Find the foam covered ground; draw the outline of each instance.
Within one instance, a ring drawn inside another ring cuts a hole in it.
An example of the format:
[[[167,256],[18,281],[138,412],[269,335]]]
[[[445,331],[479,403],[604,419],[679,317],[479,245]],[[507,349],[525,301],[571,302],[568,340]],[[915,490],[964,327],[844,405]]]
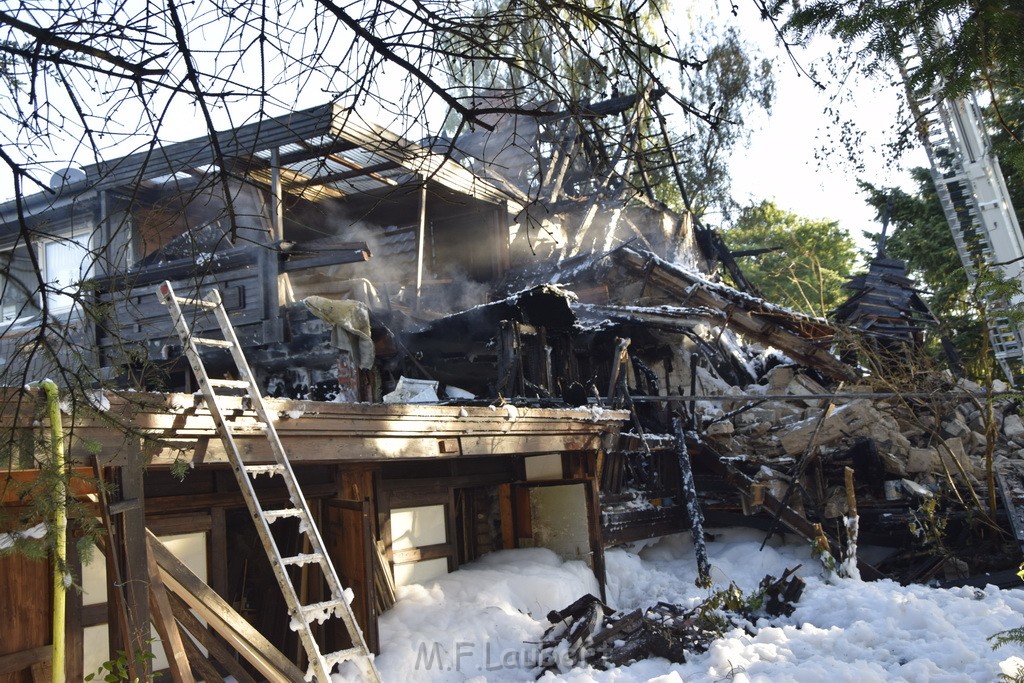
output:
[[[708,652],[691,656],[684,665],[657,658],[606,671],[586,667],[545,673],[540,680],[608,683],[706,681],[837,682],[898,681],[992,681],[1024,664],[1024,648],[1012,645],[993,651],[987,638],[996,632],[1024,625],[1024,589],[937,589],[920,586],[903,587],[891,581],[867,582],[825,576],[804,545],[771,544],[759,551],[762,535],[746,530],[717,531],[709,549],[717,588],[735,582],[745,591],[753,591],[766,574],[778,575],[795,565],[808,585],[792,616],[759,620],[754,636],[737,628],[712,644]],[[382,654],[376,659],[384,682],[424,681],[437,682],[532,681],[537,675],[538,642],[547,626],[546,614],[587,593],[599,594],[597,584],[586,564],[563,561],[546,549],[495,552],[438,580],[399,589],[397,605],[381,618]],[[695,586],[696,564],[689,534],[668,537],[639,550],[614,549],[607,552],[607,599],[613,607],[627,610],[664,601],[686,605],[698,604],[708,592]]]

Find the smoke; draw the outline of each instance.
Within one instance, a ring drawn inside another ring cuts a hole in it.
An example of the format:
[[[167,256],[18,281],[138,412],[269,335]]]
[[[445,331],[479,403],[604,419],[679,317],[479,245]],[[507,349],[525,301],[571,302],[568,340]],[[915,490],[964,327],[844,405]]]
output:
[[[442,314],[452,313],[489,301],[490,286],[473,278],[459,258],[467,253],[457,240],[449,238],[446,243],[446,227],[443,223],[429,226],[424,251],[422,282],[417,302],[417,254],[418,224],[396,225],[383,225],[361,218],[353,218],[345,206],[331,202],[318,207],[322,212],[318,218],[320,238],[328,237],[347,242],[365,242],[371,253],[370,261],[310,269],[292,274],[291,278],[296,300],[314,295],[336,298],[355,297],[365,289],[365,281],[369,281],[380,299],[365,301],[373,308],[390,304]]]

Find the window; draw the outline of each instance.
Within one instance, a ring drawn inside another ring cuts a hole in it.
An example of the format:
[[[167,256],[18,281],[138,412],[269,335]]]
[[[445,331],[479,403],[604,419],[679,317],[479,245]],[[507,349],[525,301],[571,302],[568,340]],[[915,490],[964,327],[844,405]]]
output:
[[[50,315],[68,314],[74,305],[79,283],[90,275],[92,260],[89,253],[90,237],[83,229],[78,235],[69,235],[35,243],[40,267],[44,273],[47,286],[47,303]],[[0,323],[8,323],[36,315],[41,305],[38,278],[34,272],[28,249],[24,244],[13,249],[0,252]]]
[[[54,315],[68,312],[74,305],[80,282],[88,277],[91,263],[89,252],[89,237],[86,233],[75,236],[68,236],[57,240],[44,242],[42,267],[46,277],[49,314]]]
[[[0,322],[7,323],[36,314],[38,307],[38,280],[34,273],[26,246],[22,246],[11,250],[0,252]]]

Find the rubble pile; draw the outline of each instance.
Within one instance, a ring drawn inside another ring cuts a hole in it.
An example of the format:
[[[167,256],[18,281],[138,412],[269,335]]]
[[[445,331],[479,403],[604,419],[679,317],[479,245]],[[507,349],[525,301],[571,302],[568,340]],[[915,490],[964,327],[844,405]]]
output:
[[[689,608],[660,601],[647,609],[636,609],[629,612],[616,612],[592,595],[586,595],[562,610],[550,612],[547,619],[553,624],[544,635],[540,660],[544,670],[561,671],[583,664],[605,669],[652,657],[661,657],[677,663],[685,662],[687,653],[704,653],[711,643],[732,628],[752,629],[752,624],[759,616],[790,616],[804,589],[804,581],[793,575],[797,568],[787,570],[779,579],[769,575],[763,579],[757,592],[745,597],[735,585],[714,593],[698,605]]]
[[[1017,510],[1024,501],[1024,430],[1018,398],[997,381],[991,394],[973,382],[940,376],[916,383],[914,389],[903,393],[862,384],[828,391],[805,370],[783,365],[769,371],[762,382],[739,389],[704,372],[699,376],[706,395],[725,396],[726,400],[695,403],[694,430],[716,454],[749,477],[751,490],[742,492],[744,514],[756,511],[766,493],[812,521],[837,526],[848,508],[842,475],[846,466],[856,473],[856,493],[868,536],[887,536],[893,541],[923,528],[920,508],[928,501],[930,515],[941,509],[943,523],[953,519],[951,539],[919,539],[942,556],[946,579],[987,571],[986,561],[1012,567],[1024,538],[1024,515]],[[936,563],[926,575],[916,575],[917,568],[899,577],[908,580],[940,577]],[[992,553],[1005,555],[1001,563],[979,551],[978,539],[986,541]],[[967,551],[958,554],[957,542]]]

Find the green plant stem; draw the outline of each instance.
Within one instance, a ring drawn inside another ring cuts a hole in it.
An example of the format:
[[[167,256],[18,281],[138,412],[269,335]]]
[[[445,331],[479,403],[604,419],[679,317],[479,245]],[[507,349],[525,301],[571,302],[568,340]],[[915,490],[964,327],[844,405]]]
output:
[[[67,534],[66,485],[63,475],[65,467],[65,459],[61,413],[59,403],[59,391],[57,386],[52,380],[43,380],[39,385],[46,397],[51,434],[51,445],[53,465],[58,474],[55,485],[54,541],[53,584],[53,607],[52,660],[51,675],[53,683],[60,683],[64,680],[66,587],[65,583]]]

